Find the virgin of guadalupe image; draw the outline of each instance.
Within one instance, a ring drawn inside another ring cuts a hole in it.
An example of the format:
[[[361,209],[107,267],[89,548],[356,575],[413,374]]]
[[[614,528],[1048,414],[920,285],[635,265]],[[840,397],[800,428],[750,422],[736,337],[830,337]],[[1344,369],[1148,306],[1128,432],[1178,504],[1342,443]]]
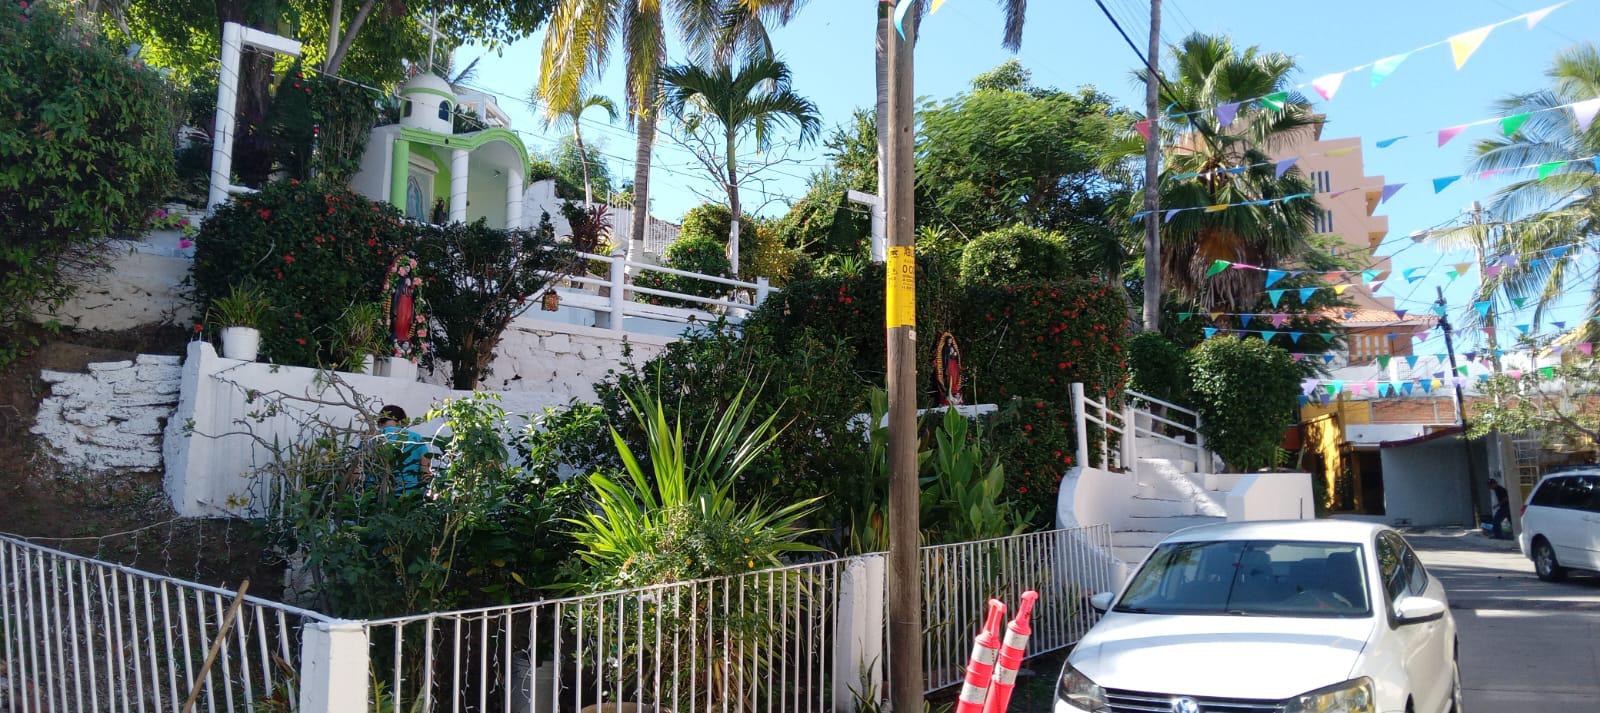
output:
[[[415,332],[415,287],[409,275],[409,271],[401,262],[403,258],[397,259],[393,269],[398,278],[393,281],[393,286],[388,296],[388,316],[390,323],[390,333],[397,349],[403,349]]]
[[[935,380],[938,391],[935,395],[937,405],[960,405],[962,401],[961,395],[962,379],[959,347],[953,335],[949,332],[941,332],[935,346],[934,356],[935,366]]]

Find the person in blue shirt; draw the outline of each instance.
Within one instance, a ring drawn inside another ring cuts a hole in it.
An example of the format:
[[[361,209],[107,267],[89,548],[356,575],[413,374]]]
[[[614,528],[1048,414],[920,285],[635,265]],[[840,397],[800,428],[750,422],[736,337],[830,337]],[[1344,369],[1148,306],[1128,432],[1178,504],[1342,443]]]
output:
[[[416,491],[424,485],[430,476],[431,458],[428,441],[415,431],[405,428],[408,418],[402,406],[386,405],[380,410],[378,424],[385,443],[397,445],[400,452],[399,466],[394,473],[394,492],[398,495]]]

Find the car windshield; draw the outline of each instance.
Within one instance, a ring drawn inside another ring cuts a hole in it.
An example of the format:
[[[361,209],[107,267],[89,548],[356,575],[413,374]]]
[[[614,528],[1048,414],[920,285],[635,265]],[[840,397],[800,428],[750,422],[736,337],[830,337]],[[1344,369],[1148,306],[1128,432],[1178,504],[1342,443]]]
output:
[[[1222,615],[1297,617],[1365,617],[1370,613],[1360,544],[1287,541],[1211,541],[1166,543],[1157,548],[1131,582],[1114,611],[1145,614]]]

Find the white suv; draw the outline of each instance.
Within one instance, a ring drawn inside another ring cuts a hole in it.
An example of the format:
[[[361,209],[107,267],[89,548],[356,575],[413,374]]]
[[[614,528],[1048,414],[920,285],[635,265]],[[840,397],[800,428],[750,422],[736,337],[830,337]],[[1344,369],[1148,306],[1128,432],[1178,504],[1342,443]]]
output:
[[[1537,485],[1522,513],[1522,531],[1519,537],[1519,545],[1523,554],[1533,560],[1537,574],[1542,580],[1553,581],[1563,579],[1569,569],[1600,571],[1600,468],[1550,474]]]

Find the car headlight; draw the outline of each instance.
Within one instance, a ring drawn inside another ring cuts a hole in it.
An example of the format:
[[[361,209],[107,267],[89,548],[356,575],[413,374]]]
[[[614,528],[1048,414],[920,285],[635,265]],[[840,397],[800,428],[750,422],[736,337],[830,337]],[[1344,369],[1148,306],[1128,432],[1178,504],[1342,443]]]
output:
[[[1102,688],[1068,663],[1064,667],[1057,686],[1057,698],[1079,709],[1093,713],[1102,713],[1110,710]]]
[[[1294,697],[1287,704],[1284,713],[1375,713],[1376,707],[1372,681],[1368,678],[1358,678]]]

